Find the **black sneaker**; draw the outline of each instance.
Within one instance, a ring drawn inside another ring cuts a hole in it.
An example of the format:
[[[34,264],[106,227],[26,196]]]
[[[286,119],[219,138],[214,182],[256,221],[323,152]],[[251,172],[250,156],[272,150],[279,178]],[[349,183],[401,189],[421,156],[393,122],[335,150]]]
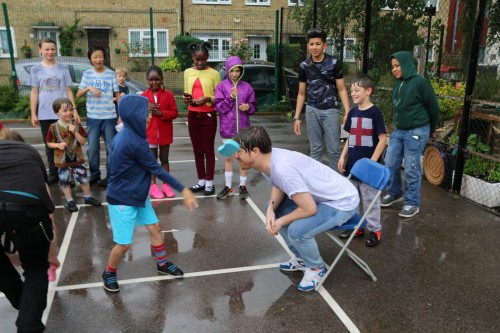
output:
[[[116,273],[113,273],[104,271],[102,275],[102,277],[104,285],[104,289],[107,291],[112,292],[116,292],[120,291],[120,288],[117,279]]]
[[[94,206],[100,206],[102,205],[101,202],[96,199],[92,197],[88,197],[90,198],[84,198],[85,205],[86,204],[88,204]]]
[[[222,200],[222,199],[226,199],[228,196],[232,196],[234,193],[233,189],[227,186],[225,186],[222,190],[217,196],[217,199]]]
[[[172,263],[168,261],[167,260],[166,265],[162,266],[157,265],[157,271],[162,274],[166,274],[179,278],[183,277],[184,274],[182,270]]]
[[[242,185],[244,186],[239,186],[239,196],[241,200],[244,200],[248,198],[249,196],[249,194],[247,190],[246,186]]]
[[[95,176],[97,177],[90,177],[88,180],[89,185],[92,185],[100,181],[101,180],[100,176]]]
[[[196,193],[197,192],[203,191],[205,190],[205,186],[203,185],[197,184],[191,187],[190,188],[191,191]]]
[[[72,212],[77,212],[78,210],[78,208],[74,200],[72,200],[67,203],[67,207],[69,211],[69,212],[74,213]]]
[[[59,180],[58,175],[49,174],[48,177],[48,182],[47,180],[48,185],[50,185],[58,182]]]
[[[346,230],[341,233],[340,232],[339,238],[344,239],[345,239],[349,238],[353,231],[353,229],[351,230]],[[354,238],[359,237],[364,235],[364,230],[363,228],[359,228],[354,237]]]
[[[98,181],[99,182],[97,182],[100,187],[102,187],[107,188],[108,184],[108,179],[107,177],[103,179]]]
[[[204,196],[210,196],[215,194],[215,186],[207,186],[205,187]]]
[[[381,233],[380,231],[378,232],[370,232],[369,236],[365,243],[366,246],[371,247],[377,246],[379,242],[381,237]]]

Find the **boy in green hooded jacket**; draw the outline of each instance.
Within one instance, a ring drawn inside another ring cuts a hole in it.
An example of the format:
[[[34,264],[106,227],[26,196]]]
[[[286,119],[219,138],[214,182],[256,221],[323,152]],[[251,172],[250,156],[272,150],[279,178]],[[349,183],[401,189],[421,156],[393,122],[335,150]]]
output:
[[[440,110],[434,90],[428,80],[417,74],[415,63],[412,54],[406,51],[401,51],[391,55],[391,70],[396,79],[393,91],[392,100],[394,130],[390,138],[384,164],[391,170],[391,176],[387,188],[387,194],[381,199],[381,207],[389,207],[396,202],[404,200],[404,205],[399,217],[411,217],[419,213],[421,181],[422,172],[421,167],[421,157],[429,137],[433,137],[438,121]],[[403,192],[400,168],[404,159],[404,175],[405,179]]]

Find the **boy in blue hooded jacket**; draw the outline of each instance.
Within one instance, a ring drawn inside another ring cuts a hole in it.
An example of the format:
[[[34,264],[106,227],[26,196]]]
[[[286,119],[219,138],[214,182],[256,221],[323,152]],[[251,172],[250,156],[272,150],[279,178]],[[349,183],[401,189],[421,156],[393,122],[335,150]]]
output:
[[[112,142],[110,158],[110,175],[107,192],[108,209],[113,233],[113,239],[116,243],[110,254],[106,268],[102,276],[105,290],[112,292],[119,292],[119,287],[116,274],[118,266],[127,250],[131,247],[134,227],[144,225],[149,231],[153,250],[157,261],[157,272],[164,274],[168,274],[178,278],[183,277],[183,271],[167,260],[165,245],[159,223],[148,196],[152,174],[168,184],[176,190],[182,193],[185,207],[190,211],[198,205],[193,193],[164,170],[158,163],[150,151],[146,135],[146,124],[148,120],[148,98],[136,95],[125,95],[119,102],[118,108],[124,127],[116,136]]]

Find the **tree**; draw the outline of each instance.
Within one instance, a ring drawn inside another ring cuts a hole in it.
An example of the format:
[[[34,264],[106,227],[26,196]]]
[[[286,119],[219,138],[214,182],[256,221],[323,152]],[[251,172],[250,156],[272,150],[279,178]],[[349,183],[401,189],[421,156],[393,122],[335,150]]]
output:
[[[424,22],[421,18],[424,14],[425,0],[372,0],[372,7],[370,43],[369,49],[372,66],[377,73],[387,72],[390,55],[398,51],[404,50],[412,52],[415,45],[423,45],[424,37],[418,35],[419,29],[423,27]],[[326,30],[336,45],[336,49],[343,49],[343,35],[345,30],[345,36],[354,36],[358,41],[352,48],[357,59],[361,59],[363,46],[365,9],[365,2],[356,0],[318,0],[318,17],[317,26]],[[302,26],[304,31],[309,30],[312,25],[313,0],[306,0],[303,6],[294,8],[293,16]]]

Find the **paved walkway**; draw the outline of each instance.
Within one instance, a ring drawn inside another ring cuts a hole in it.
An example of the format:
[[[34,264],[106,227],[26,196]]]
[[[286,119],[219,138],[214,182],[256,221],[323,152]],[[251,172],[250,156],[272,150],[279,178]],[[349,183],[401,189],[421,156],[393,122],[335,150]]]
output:
[[[375,283],[347,258],[343,258],[320,292],[302,293],[296,290],[301,274],[283,274],[276,268],[279,262],[288,260],[289,254],[279,239],[268,235],[264,228],[263,213],[270,189],[261,175],[251,170],[248,183],[251,198],[245,201],[236,196],[220,201],[213,197],[199,197],[200,208],[192,213],[186,211],[178,198],[154,201],[164,234],[170,259],[186,272],[184,279],[176,280],[156,274],[154,259],[151,255],[147,230],[136,230],[133,247],[127,254],[118,271],[121,290],[118,294],[108,294],[102,289],[101,274],[113,245],[107,209],[79,205],[79,212],[71,214],[63,207],[63,197],[56,185],[50,186],[57,207],[55,215],[59,233],[59,254],[62,264],[57,281],[51,284],[45,317],[48,332],[233,332],[497,332],[500,294],[499,286],[500,268],[497,246],[500,218],[477,205],[424,182],[421,213],[410,219],[398,218],[399,206],[382,210],[382,241],[377,248],[366,248],[363,240],[354,239],[351,249],[367,261],[379,279]],[[175,122],[175,140],[170,152],[171,173],[187,186],[194,184],[196,176],[191,146],[184,117]],[[293,135],[291,125],[283,116],[254,117],[254,124],[261,124],[269,131],[274,146],[308,152],[306,132],[300,137]],[[0,295],[0,333],[15,332],[14,322],[17,314],[4,297]],[[15,124],[26,139],[44,154],[39,130],[31,129],[29,124]],[[317,238],[324,258],[331,263],[338,250],[323,234]],[[219,154],[216,164],[216,194],[224,186],[224,161]],[[90,188],[99,199],[105,200],[105,192],[95,185]],[[83,203],[82,191],[77,188],[73,193],[79,203]]]

